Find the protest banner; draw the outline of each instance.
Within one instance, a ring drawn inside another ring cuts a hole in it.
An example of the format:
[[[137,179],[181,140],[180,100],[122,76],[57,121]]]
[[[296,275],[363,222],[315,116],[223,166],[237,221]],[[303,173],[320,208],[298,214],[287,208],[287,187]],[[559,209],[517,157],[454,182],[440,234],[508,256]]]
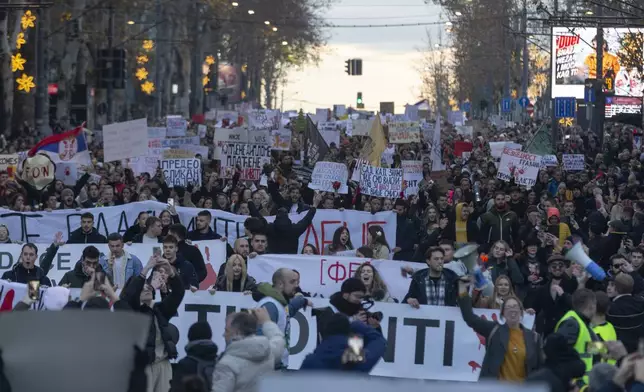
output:
[[[365,159],[356,159],[351,178],[351,181],[360,182],[361,168],[362,165],[367,165],[368,161]]]
[[[348,188],[347,182],[348,178],[348,167],[343,163],[326,162],[318,161],[315,165],[311,178],[311,181],[308,186],[311,189],[327,192],[335,192],[341,194],[348,194]],[[334,184],[338,185],[336,188]]]
[[[583,171],[585,167],[585,156],[582,154],[563,154],[562,156],[563,166],[565,171]]]
[[[375,167],[370,165],[362,165],[360,178],[361,192],[366,195],[389,198],[399,198],[402,191],[403,175],[403,169],[395,169]]]
[[[110,124],[103,127],[104,151],[104,162],[120,161],[124,159],[147,155],[148,145],[148,134],[147,119],[143,118],[130,121]]]
[[[542,168],[547,167],[555,167],[559,165],[558,160],[556,155],[549,154],[547,155],[543,155],[542,158],[542,162],[541,166]]]
[[[166,148],[173,148],[178,149],[182,148],[186,145],[200,145],[200,140],[199,136],[189,136],[185,137],[177,137],[170,139],[161,139],[161,147]]]
[[[61,180],[64,184],[70,186],[74,186],[77,182],[79,177],[78,172],[78,168],[76,163],[64,162],[66,163],[58,163],[56,166],[56,172],[55,176],[57,180]]]
[[[162,127],[148,127],[148,139],[165,139],[167,131],[166,128]]]
[[[19,164],[20,159],[18,154],[0,154],[0,171],[6,171],[9,175],[10,178],[14,178],[18,164]]]
[[[51,269],[47,274],[54,286],[61,280],[65,273],[73,270],[77,262],[82,259],[82,252],[89,244],[66,244],[59,247],[52,264]],[[226,244],[219,240],[210,240],[206,241],[195,241],[193,244],[200,250],[209,271],[218,272],[221,265],[226,262]],[[0,244],[0,276],[11,269],[19,260],[22,247],[20,244]],[[130,245],[125,245],[125,250],[130,254],[136,256],[144,266],[153,255],[153,248],[157,246],[156,244],[141,244],[135,243]],[[37,243],[39,260],[37,264],[40,265],[50,244],[46,243]],[[109,249],[108,244],[90,244],[97,248],[104,256],[109,254]],[[51,242],[55,234],[50,232]]]
[[[254,181],[259,180],[264,164],[270,163],[271,149],[269,145],[241,143],[224,143],[220,145],[222,158],[221,161],[221,171],[220,175],[225,178],[232,178],[235,173],[237,167],[241,168],[240,180],[250,180]]]
[[[198,127],[198,131],[197,133],[200,139],[202,139],[206,137],[207,131],[207,126],[202,124],[199,124]]]
[[[168,115],[166,118],[166,137],[181,137],[186,135],[187,127],[187,121],[182,116],[178,115]]]
[[[255,109],[248,112],[248,130],[252,132],[257,131],[269,131],[277,128],[278,124],[278,120],[281,116],[278,110],[259,109]]]
[[[477,381],[485,353],[485,345],[481,339],[464,321],[458,308],[421,305],[420,310],[399,304],[376,302],[370,311],[384,313],[381,327],[389,348],[381,360],[371,372],[371,376],[379,376],[435,380]],[[257,303],[250,296],[239,293],[221,292],[212,295],[204,291],[191,292],[187,290],[177,315],[172,321],[179,331],[178,353],[180,358],[185,356],[184,348],[187,343],[187,333],[191,325],[198,321],[204,321],[211,325],[213,330],[223,330],[226,324],[226,317],[232,313],[257,307]],[[290,317],[289,352],[289,369],[296,370],[300,368],[305,357],[314,351],[317,344],[317,323],[310,307]],[[7,311],[27,294],[27,286],[1,282],[0,291],[4,292],[0,301],[7,302]],[[497,310],[474,309],[474,313],[483,318],[504,323]],[[313,308],[329,308],[329,300],[322,298],[312,298]],[[522,321],[524,328],[531,329],[534,324],[534,316],[525,315]],[[226,347],[222,334],[213,334],[213,341],[220,347]]]
[[[389,142],[393,144],[401,144],[408,143],[421,142],[421,135],[420,126],[418,122],[411,122],[407,121],[405,122],[391,122],[388,124],[389,128]]]
[[[287,129],[281,129],[279,130],[275,130],[271,131],[271,149],[278,151],[286,151],[290,150],[291,144],[292,135],[292,131]]]
[[[317,127],[320,134],[325,141],[327,145],[331,146],[331,143],[335,143],[336,146],[339,146],[340,140],[340,132],[338,128],[338,124],[334,121],[332,122],[323,122],[319,123]]]
[[[374,118],[370,119],[357,119],[351,120],[352,126],[352,136],[368,136],[370,132],[374,119]]]
[[[431,142],[433,139],[434,127],[434,123],[430,123],[425,121],[420,123],[421,130],[423,138],[426,142]]]
[[[522,150],[522,145],[516,143],[510,142],[489,142],[490,149],[492,157],[497,158],[501,158],[502,153],[503,155],[504,148],[507,148],[515,150]]]
[[[177,186],[185,187],[189,185],[193,185],[196,187],[201,186],[202,181],[201,174],[201,160],[192,158],[194,159],[167,159],[161,160],[160,166],[168,185],[172,187]]]
[[[146,156],[136,157],[125,160],[124,166],[128,167],[132,170],[135,175],[140,175],[143,173],[147,173],[151,175],[155,174],[156,170],[159,166],[160,161],[163,157],[164,148],[149,148]]]
[[[52,233],[62,232],[65,242],[69,237],[70,233],[80,227],[80,216],[87,211],[95,216],[95,227],[99,233],[106,236],[112,233],[124,234],[127,229],[134,224],[140,212],[145,211],[157,216],[167,208],[167,204],[151,201],[144,201],[117,206],[76,210],[63,210],[28,212],[19,212],[0,208],[0,218],[7,227],[13,240],[18,240],[23,242],[48,243],[52,241]],[[367,245],[367,229],[373,225],[383,226],[386,238],[394,239],[396,234],[396,214],[390,211],[373,214],[366,212],[350,210],[318,210],[313,219],[313,223],[299,239],[299,250],[308,242],[322,250],[332,239],[334,231],[341,225],[349,229],[354,247]],[[213,209],[209,211],[213,217],[211,224],[213,231],[228,239],[231,246],[237,238],[245,236],[244,222],[249,217]],[[181,223],[190,231],[195,229],[195,218],[200,209],[176,206],[176,209]],[[307,213],[303,212],[299,214],[290,214],[289,217],[293,223],[300,221]],[[274,216],[266,216],[267,222],[274,222]]]
[[[471,126],[467,126],[461,125],[455,127],[457,134],[461,135],[467,138],[472,138],[473,136],[473,127]]]
[[[405,160],[401,162],[401,166],[403,170],[403,188],[405,192],[405,196],[407,197],[418,194],[419,183],[423,178],[423,165],[422,161],[415,161]]]
[[[507,182],[514,180],[516,185],[523,186],[530,188],[535,185],[537,176],[541,165],[541,156],[520,151],[509,148],[505,148],[501,157],[501,161],[498,168],[497,178]]]

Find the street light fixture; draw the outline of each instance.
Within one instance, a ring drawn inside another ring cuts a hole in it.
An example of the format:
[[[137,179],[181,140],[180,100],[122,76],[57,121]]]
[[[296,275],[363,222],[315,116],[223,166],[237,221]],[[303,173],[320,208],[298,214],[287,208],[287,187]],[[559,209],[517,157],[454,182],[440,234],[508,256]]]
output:
[[[459,17],[463,15],[462,14],[460,11],[456,11],[455,14],[455,15]]]
[[[277,27],[273,27],[272,29],[275,33],[276,31],[277,33],[278,29]]]
[[[282,45],[284,46],[288,45],[288,42],[286,41],[282,41]]]
[[[593,15],[593,11],[591,10],[587,10],[585,13],[585,15]]]
[[[234,7],[238,7],[239,5],[239,3],[237,2],[233,2],[230,4]]]
[[[266,24],[264,25],[270,25],[271,23],[271,22],[267,20],[268,21],[263,22]]]
[[[248,14],[252,15],[256,12],[254,10],[248,10]]]
[[[435,48],[440,48],[440,44],[437,43],[435,44],[434,45]]]
[[[127,23],[129,25],[134,25],[135,23],[136,22],[132,20],[128,20]]]
[[[444,24],[448,27],[454,26],[452,25],[454,24],[450,21],[449,21]]]

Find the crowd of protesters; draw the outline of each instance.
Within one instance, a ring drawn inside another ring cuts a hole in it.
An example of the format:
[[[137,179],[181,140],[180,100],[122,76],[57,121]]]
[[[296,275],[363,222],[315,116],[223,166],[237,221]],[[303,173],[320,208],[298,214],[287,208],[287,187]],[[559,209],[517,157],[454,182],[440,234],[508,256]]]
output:
[[[132,170],[120,162],[93,164],[72,188],[57,180],[44,191],[35,193],[17,177],[0,172],[0,205],[16,211],[94,208],[152,200],[195,208],[195,230],[187,231],[172,205],[156,218],[142,211],[125,234],[99,235],[92,214],[82,214],[80,228],[71,234],[68,243],[109,243],[110,255],[106,256],[88,244],[79,263],[59,282],[62,287],[83,289],[80,302],[61,303],[67,308],[112,307],[148,313],[153,319],[148,340],[147,391],[190,390],[253,391],[261,374],[288,366],[288,352],[284,349],[287,320],[300,310],[312,304],[296,270],[278,269],[271,282],[258,282],[246,271],[255,256],[266,253],[335,255],[353,249],[358,257],[411,261],[401,272],[409,277],[409,290],[399,306],[459,306],[465,322],[487,341],[480,377],[514,382],[543,381],[555,392],[587,388],[597,391],[644,390],[644,285],[644,153],[633,137],[639,130],[618,123],[606,126],[602,146],[595,134],[573,127],[561,129],[555,152],[560,164],[564,153],[585,154],[585,170],[566,173],[561,165],[544,167],[530,189],[497,179],[498,160],[491,156],[489,142],[504,141],[527,145],[541,124],[533,123],[501,129],[488,125],[479,126],[472,138],[460,135],[446,122],[442,126],[443,173],[431,172],[431,163],[426,163],[417,196],[387,200],[361,194],[359,184],[349,181],[349,194],[322,193],[311,190],[297,168],[308,165],[295,143],[292,152],[275,153],[272,164],[263,167],[268,185],[220,177],[219,163],[203,157],[203,186],[169,187],[161,171],[134,176]],[[330,300],[330,308],[315,309],[320,337],[317,349],[306,358],[301,369],[370,371],[384,354],[386,342],[380,329],[381,314],[365,312],[362,300],[394,302],[380,273],[372,264],[364,263]],[[195,290],[207,275],[203,258],[190,241],[225,239],[212,230],[210,209],[248,216],[244,225],[247,236],[235,240],[210,292],[227,291],[252,295],[261,310],[228,316],[225,332],[227,346],[220,357],[208,323],[197,323],[190,329],[187,356],[173,366],[169,362],[177,356],[172,320],[187,290]],[[391,211],[397,215],[396,238],[386,238],[383,227],[370,226],[367,245],[355,249],[348,229],[338,227],[330,244],[321,250],[308,243],[298,251],[298,237],[307,229],[318,209],[352,209],[371,212]],[[61,239],[57,239],[37,267],[37,248],[24,244],[20,262],[1,278],[22,284],[34,279],[50,286],[47,274]],[[340,145],[332,144],[324,160],[344,163],[353,170],[365,138],[341,135]],[[396,146],[384,165],[400,168],[401,161],[429,156],[430,147],[426,142]],[[604,280],[594,280],[581,264],[565,256],[576,244],[607,273]],[[163,253],[143,262],[126,251],[128,242],[161,243]],[[456,250],[467,244],[478,244],[478,268],[473,272],[453,256]],[[474,316],[472,308],[499,309],[504,324]],[[2,141],[7,152],[28,148],[31,136],[15,136],[19,143]],[[454,141],[471,141],[473,148],[468,160],[455,154]],[[364,337],[364,354],[355,354],[349,344],[353,333]],[[0,244],[13,242],[6,226],[0,226]],[[526,329],[521,322],[525,315],[535,315],[534,329]],[[100,144],[90,144],[95,159],[103,157]],[[301,221],[291,222],[288,213],[307,213]],[[99,272],[108,277],[98,290],[95,282]],[[90,181],[90,174],[98,174],[100,182]],[[263,217],[276,215],[271,224]],[[101,291],[108,300],[95,297]]]

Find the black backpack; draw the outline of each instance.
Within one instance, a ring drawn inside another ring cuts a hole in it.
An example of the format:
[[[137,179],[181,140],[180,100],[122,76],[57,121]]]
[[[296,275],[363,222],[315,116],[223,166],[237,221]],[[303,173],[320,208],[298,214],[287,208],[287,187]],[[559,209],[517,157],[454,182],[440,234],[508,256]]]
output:
[[[197,363],[197,375],[203,377],[206,383],[207,391],[210,391],[212,387],[213,375],[214,370],[215,366],[215,361],[209,361],[198,358],[194,356],[187,356],[187,358],[190,358]]]

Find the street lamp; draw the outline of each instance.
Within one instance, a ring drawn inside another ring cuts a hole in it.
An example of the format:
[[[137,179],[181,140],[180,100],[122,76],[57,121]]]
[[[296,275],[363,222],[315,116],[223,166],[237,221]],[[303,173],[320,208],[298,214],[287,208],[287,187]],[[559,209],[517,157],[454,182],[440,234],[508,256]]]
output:
[[[239,5],[239,3],[237,2],[233,2],[230,4],[234,7],[238,7]]]
[[[277,27],[273,27],[272,30],[272,31],[277,32],[278,30],[278,28]]]
[[[129,25],[134,25],[135,23],[136,22],[132,20],[128,20],[127,23]]]
[[[460,11],[456,11],[455,14],[455,15],[459,17],[463,15],[462,14]]]
[[[591,10],[587,10],[586,12],[585,10],[585,15],[593,15],[593,11]]]
[[[248,10],[248,14],[252,15],[256,12],[254,10]]]
[[[267,20],[268,21],[263,22],[266,24],[264,25],[270,25],[271,23],[271,22]]]
[[[288,42],[286,41],[282,41],[282,45],[284,46],[288,45]]]
[[[454,26],[452,25],[454,24],[450,21],[449,21],[444,24],[448,27]]]
[[[435,44],[434,45],[435,48],[440,48],[440,44],[437,43]]]

